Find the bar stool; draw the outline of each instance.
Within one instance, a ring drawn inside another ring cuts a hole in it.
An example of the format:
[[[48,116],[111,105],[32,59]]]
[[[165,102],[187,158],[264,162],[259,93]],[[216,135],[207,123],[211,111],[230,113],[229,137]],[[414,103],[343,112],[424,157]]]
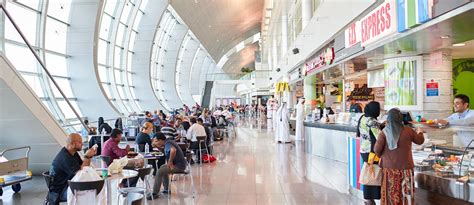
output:
[[[202,153],[203,147],[202,149],[202,144],[203,142],[205,147],[206,153],[207,154],[209,154],[209,152],[206,141],[207,136],[196,136],[196,138],[199,144],[199,151],[201,160],[200,158],[199,160],[202,165],[202,155],[203,157]],[[208,162],[210,162],[209,159]]]
[[[174,171],[169,174],[172,176],[168,177],[168,190],[171,190],[171,182],[176,181],[171,179],[175,176],[173,175],[180,175],[189,176],[191,181],[192,197],[194,199],[196,194],[195,185],[194,187],[194,182],[192,174],[191,167],[188,161],[187,163],[186,170],[182,171]],[[168,199],[168,204],[170,204],[170,195],[172,194],[169,194]],[[177,188],[178,190],[178,186],[176,186]]]
[[[77,198],[76,196],[78,191],[95,190],[96,190],[96,196],[100,193],[102,189],[104,184],[104,180],[92,181],[74,182],[69,180],[68,183],[71,190],[73,194],[73,204],[76,204],[77,200]]]
[[[143,181],[143,187],[130,187],[122,188],[118,189],[118,193],[119,193],[117,197],[119,202],[121,196],[122,197],[125,198],[126,204],[132,204],[137,203],[136,194],[138,194],[142,195],[142,198],[148,194],[151,189],[151,185],[149,184],[149,180],[147,180],[147,177],[149,177],[153,169],[151,165],[146,165],[146,167],[144,168],[137,169],[138,173],[138,177]],[[147,204],[147,202],[145,199],[145,204]],[[151,202],[154,202],[153,198]]]

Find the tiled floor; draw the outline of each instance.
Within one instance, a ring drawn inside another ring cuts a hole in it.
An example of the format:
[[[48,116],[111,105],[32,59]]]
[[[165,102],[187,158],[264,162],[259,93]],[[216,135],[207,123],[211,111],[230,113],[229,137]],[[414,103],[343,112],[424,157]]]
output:
[[[197,193],[196,198],[192,198],[189,180],[182,177],[172,184],[171,204],[231,204],[248,205],[257,204],[262,205],[269,204],[273,205],[286,204],[329,204],[333,205],[364,204],[361,200],[346,194],[348,189],[346,168],[343,164],[304,154],[304,147],[303,143],[289,144],[274,144],[272,131],[267,129],[266,120],[258,121],[254,119],[240,123],[238,127],[238,137],[229,141],[221,141],[214,147],[218,161],[212,164],[192,165],[195,185]],[[41,204],[43,198],[47,191],[42,178],[37,176],[33,181],[24,183],[22,191],[14,195],[10,188],[6,189],[0,204]],[[159,199],[154,201],[154,204],[167,204],[169,199]]]

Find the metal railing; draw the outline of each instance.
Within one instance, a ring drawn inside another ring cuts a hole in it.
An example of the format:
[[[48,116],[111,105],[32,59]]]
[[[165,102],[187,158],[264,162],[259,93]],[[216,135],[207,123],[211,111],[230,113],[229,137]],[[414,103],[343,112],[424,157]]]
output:
[[[52,82],[59,92],[74,114],[80,122],[80,123],[85,129],[87,126],[83,120],[73,106],[61,88],[52,75],[46,67],[45,63],[42,61],[33,47],[27,39],[16,23],[13,19],[10,14],[7,10],[4,4],[0,2],[0,9],[4,11],[5,16],[9,19],[11,23],[20,36],[21,38],[25,43],[28,48],[34,56],[48,77],[51,82]],[[3,26],[5,26],[5,21]]]

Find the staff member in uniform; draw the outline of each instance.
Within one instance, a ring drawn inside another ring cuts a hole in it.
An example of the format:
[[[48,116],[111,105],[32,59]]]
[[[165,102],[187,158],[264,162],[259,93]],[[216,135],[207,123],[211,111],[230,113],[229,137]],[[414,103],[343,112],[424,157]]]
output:
[[[474,110],[469,110],[469,104],[470,102],[469,97],[463,94],[460,94],[455,96],[453,105],[455,113],[448,117],[448,118],[435,121],[435,123],[442,124],[440,125],[470,126],[474,125]],[[463,143],[463,146],[467,146],[470,142],[470,141],[474,139],[474,132],[460,131],[457,134],[461,139]]]

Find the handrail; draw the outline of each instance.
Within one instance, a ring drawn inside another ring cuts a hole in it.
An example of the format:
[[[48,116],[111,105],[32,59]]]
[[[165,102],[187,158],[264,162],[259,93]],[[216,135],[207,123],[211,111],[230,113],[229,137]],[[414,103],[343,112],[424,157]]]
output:
[[[82,119],[62,90],[56,81],[46,67],[44,63],[40,58],[22,32],[16,23],[10,15],[10,14],[4,6],[3,3],[0,3],[0,7],[6,15],[9,20],[10,20],[12,24],[19,34],[27,46],[41,66],[46,73],[49,78],[53,83],[69,106],[74,113],[75,115],[81,123],[84,128],[88,127],[87,126]]]

